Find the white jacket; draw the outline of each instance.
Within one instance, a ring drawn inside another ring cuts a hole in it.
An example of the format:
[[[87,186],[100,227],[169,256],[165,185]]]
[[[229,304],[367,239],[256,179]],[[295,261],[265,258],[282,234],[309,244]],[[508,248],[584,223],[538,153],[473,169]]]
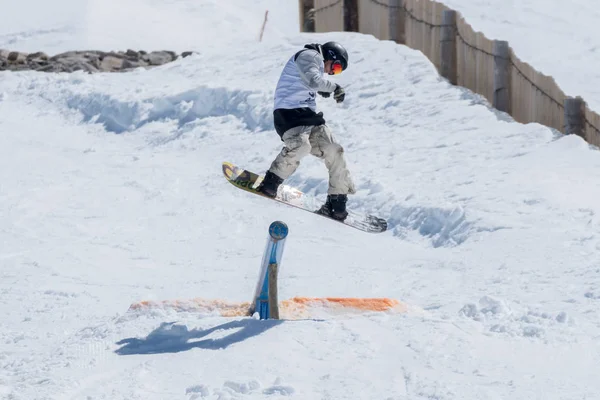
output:
[[[274,109],[291,109],[308,107],[316,112],[316,99],[317,91],[328,92],[334,92],[337,86],[323,77],[324,73],[324,59],[322,55],[319,51],[311,49],[304,49],[290,58],[282,72],[276,87],[274,99]]]

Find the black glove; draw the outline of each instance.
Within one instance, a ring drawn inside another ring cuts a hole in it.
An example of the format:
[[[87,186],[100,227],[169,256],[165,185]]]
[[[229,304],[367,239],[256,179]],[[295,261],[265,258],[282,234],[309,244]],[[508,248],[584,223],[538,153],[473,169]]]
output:
[[[320,92],[316,92],[320,95],[325,98],[329,98],[331,94],[330,92],[324,92],[318,91]]]
[[[344,101],[345,97],[345,92],[343,88],[340,85],[336,84],[336,88],[334,92],[334,98],[338,104]]]

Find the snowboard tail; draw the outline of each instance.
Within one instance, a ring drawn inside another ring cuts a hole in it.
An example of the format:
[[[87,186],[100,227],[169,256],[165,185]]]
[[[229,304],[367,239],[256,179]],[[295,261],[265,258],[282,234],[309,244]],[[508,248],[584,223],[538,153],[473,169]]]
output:
[[[319,212],[322,204],[315,197],[302,192],[298,189],[284,184],[279,185],[277,196],[273,199],[256,190],[262,181],[263,177],[253,172],[244,169],[228,162],[223,162],[222,167],[223,174],[228,181],[239,189],[258,195],[262,197],[292,206],[324,217],[344,224],[363,231],[373,233],[380,233],[387,230],[387,221],[381,218],[371,215],[367,215],[359,213],[347,208],[348,216],[343,220],[334,219],[327,213]]]

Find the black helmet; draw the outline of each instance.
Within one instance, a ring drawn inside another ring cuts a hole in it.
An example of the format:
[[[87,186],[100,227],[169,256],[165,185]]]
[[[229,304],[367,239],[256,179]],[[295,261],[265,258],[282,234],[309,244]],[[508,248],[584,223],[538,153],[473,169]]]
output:
[[[340,44],[336,42],[331,41],[322,45],[322,50],[323,56],[326,61],[331,60],[336,60],[341,62],[342,66],[342,70],[346,69],[348,65],[348,54],[345,48]]]

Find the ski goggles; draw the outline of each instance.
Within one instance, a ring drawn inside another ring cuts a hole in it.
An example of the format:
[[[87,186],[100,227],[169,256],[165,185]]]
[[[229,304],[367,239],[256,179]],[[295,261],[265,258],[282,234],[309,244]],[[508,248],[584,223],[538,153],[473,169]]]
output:
[[[330,75],[337,75],[341,73],[343,69],[342,64],[340,61],[334,61],[331,66],[331,70]]]

